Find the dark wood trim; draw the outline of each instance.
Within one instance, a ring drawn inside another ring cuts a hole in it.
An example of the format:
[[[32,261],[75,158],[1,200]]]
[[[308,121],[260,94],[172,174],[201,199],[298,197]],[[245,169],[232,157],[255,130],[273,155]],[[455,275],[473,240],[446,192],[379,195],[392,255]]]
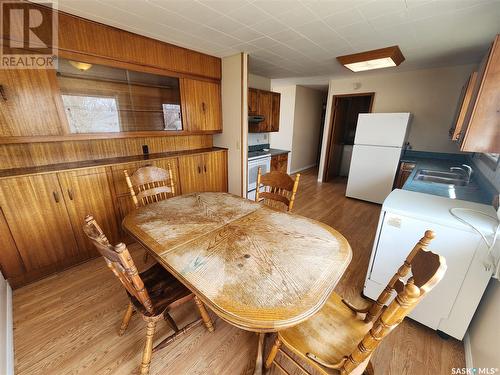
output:
[[[367,51],[361,52],[359,53],[340,56],[337,57],[337,60],[343,65],[355,63],[372,60],[390,57],[398,67],[405,59],[398,45],[388,47]]]
[[[355,97],[364,96],[370,96],[371,98],[369,109],[369,113],[373,112],[372,111],[375,96],[375,92],[364,92],[366,93],[343,94],[336,94],[332,96],[332,107],[330,115],[329,124],[327,143],[323,170],[322,173],[322,181],[326,182],[327,173],[329,165],[329,156],[331,149],[331,138],[333,134],[333,124],[335,113],[335,105],[337,98]]]

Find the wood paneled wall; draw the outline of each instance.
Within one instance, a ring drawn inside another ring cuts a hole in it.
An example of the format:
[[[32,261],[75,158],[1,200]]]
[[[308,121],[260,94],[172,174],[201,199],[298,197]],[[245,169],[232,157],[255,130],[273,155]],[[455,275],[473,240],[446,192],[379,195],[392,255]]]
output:
[[[19,144],[12,144],[0,145],[0,169],[17,168],[78,161],[107,158],[142,154],[142,145],[148,145],[150,154],[171,151],[189,150],[212,147],[212,135],[191,135],[186,136],[147,137],[114,139],[88,140]]]

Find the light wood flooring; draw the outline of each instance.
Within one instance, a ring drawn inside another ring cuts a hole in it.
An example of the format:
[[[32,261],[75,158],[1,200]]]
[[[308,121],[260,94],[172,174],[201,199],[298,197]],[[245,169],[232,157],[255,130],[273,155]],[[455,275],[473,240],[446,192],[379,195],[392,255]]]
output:
[[[117,331],[127,300],[124,290],[105,265],[103,259],[96,259],[14,291],[14,318],[15,370],[17,375],[100,374],[137,374],[146,326],[139,316],[134,316],[125,335],[119,338]],[[345,235],[353,248],[353,261],[335,290],[353,302],[359,302],[381,206],[345,198],[346,179],[339,179],[323,184],[316,183],[316,170],[309,170],[302,174],[294,212],[327,223]],[[210,334],[201,326],[168,347],[153,355],[151,375],[218,374],[231,375],[252,374],[257,338],[253,333],[242,331],[216,318],[216,331]],[[465,367],[463,344],[453,339],[443,340],[433,331],[407,318],[383,343],[373,357],[376,375],[446,375],[451,373],[451,367]],[[187,306],[175,311],[173,315],[182,325],[196,317],[195,307]],[[156,340],[168,336],[171,332],[167,325],[160,323]],[[142,250],[136,246],[131,251],[138,264],[142,258]],[[269,374],[276,375],[281,372],[274,367]],[[300,373],[291,371],[293,375]]]

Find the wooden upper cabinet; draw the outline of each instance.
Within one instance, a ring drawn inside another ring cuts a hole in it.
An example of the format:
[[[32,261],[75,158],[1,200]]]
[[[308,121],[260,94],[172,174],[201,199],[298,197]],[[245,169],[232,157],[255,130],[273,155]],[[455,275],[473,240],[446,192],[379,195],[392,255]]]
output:
[[[464,122],[459,141],[461,150],[465,151],[487,153],[500,153],[500,35],[497,35],[491,48],[480,65],[476,81],[472,91],[470,103],[465,116]]]
[[[259,115],[264,117],[264,120],[258,123],[249,123],[249,132],[253,133],[260,132],[274,132],[279,131],[280,96],[280,94],[269,91],[254,89],[250,88],[248,94],[248,98],[247,98],[249,110],[249,115]]]
[[[51,70],[39,69],[34,70],[20,69],[0,69],[0,137],[39,136],[56,136],[63,135],[66,131],[61,118],[58,103],[59,90],[57,86],[55,72]]]
[[[81,229],[86,215],[91,214],[95,218],[106,234],[112,244],[119,242],[119,229],[117,223],[110,184],[108,180],[105,167],[100,167],[57,173],[58,178],[71,223],[74,231],[78,246],[81,252],[86,252],[88,258],[94,257],[99,255],[94,246],[88,239]]]
[[[472,94],[475,84],[477,77],[477,72],[473,72],[464,86],[463,86],[458,105],[457,110],[452,126],[450,130],[450,138],[454,141],[459,140],[461,135],[464,123],[465,117],[471,101]]]
[[[26,272],[41,276],[52,272],[66,265],[74,264],[86,258],[86,255],[79,252],[60,186],[56,174],[46,174],[23,177],[12,178],[0,180],[0,205],[17,248]],[[5,254],[0,254],[1,258]]]
[[[251,115],[259,115],[259,91],[255,89],[249,88],[247,102],[248,100],[248,114]]]
[[[274,93],[273,91],[272,96],[272,107],[271,128],[271,132],[275,132],[279,131],[280,111],[280,102],[281,94],[279,93]]]
[[[181,101],[183,120],[187,130],[191,132],[214,132],[222,130],[221,95],[220,83],[183,78],[181,81]]]

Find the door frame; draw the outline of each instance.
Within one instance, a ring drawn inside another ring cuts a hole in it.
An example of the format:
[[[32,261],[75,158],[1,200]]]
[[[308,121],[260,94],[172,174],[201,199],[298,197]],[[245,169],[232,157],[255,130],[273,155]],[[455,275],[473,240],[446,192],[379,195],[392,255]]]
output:
[[[343,94],[337,94],[332,96],[331,111],[329,122],[328,136],[327,141],[326,147],[325,160],[322,174],[322,178],[323,182],[326,182],[327,174],[328,168],[329,170],[330,159],[329,157],[331,149],[331,142],[333,134],[333,126],[335,118],[336,113],[336,103],[337,99],[342,98],[350,97],[369,96],[371,97],[369,108],[369,113],[371,113],[373,107],[375,92],[367,92],[363,93]]]

